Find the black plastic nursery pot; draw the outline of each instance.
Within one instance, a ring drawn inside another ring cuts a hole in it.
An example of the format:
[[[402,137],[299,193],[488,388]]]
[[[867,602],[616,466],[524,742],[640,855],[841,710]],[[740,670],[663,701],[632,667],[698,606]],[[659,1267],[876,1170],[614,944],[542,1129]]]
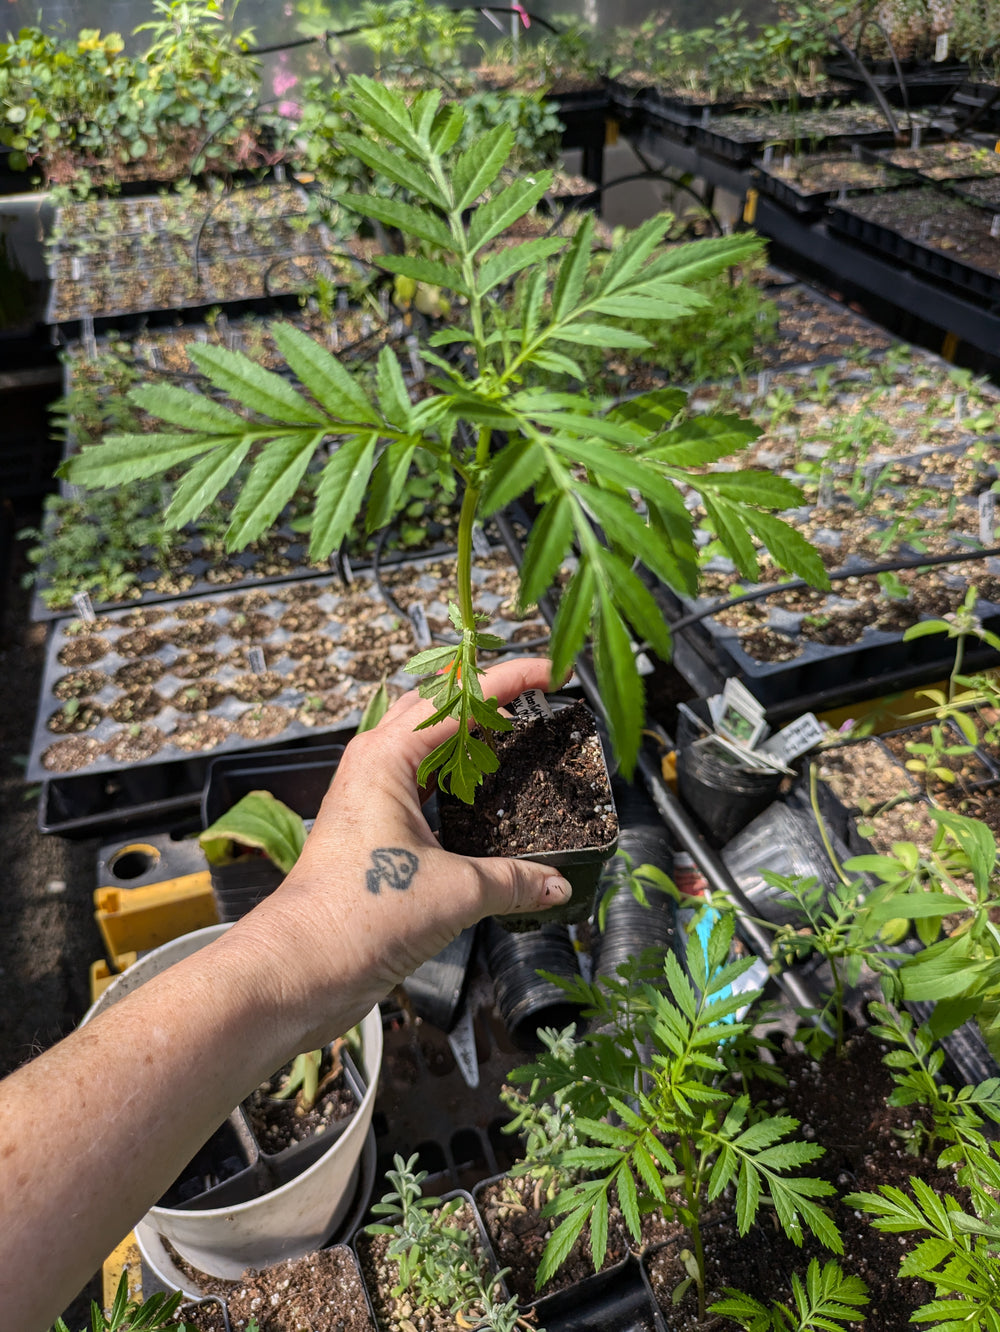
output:
[[[901,60],[899,72],[891,60],[865,61],[867,78],[851,60],[835,58],[824,63],[828,76],[853,87],[854,94],[868,100],[875,100],[871,88],[871,82],[896,106],[938,106],[945,101],[963,84],[969,73],[968,63],[958,60],[929,61]]]
[[[391,1332],[400,1326],[400,1319],[408,1316],[399,1312],[399,1303],[391,1293],[391,1286],[380,1283],[376,1262],[377,1251],[386,1246],[383,1236],[371,1236],[362,1228],[354,1236],[351,1242],[359,1266],[370,1315],[378,1332]],[[448,1192],[439,1198],[442,1204],[458,1201],[463,1204],[451,1219],[451,1223],[473,1231],[486,1273],[498,1273],[499,1267],[481,1218],[471,1193],[460,1189]],[[404,1292],[408,1314],[414,1312],[412,1297]]]
[[[501,929],[495,918],[487,922],[486,949],[487,969],[493,980],[496,1004],[505,1027],[518,1050],[536,1051],[542,1048],[536,1032],[541,1028],[561,1029],[573,1022],[579,1023],[582,1009],[558,985],[538,974],[543,971],[568,979],[580,977],[578,957],[566,927],[558,924],[544,924],[534,931],[518,933]]]
[[[784,776],[779,772],[758,770],[743,766],[736,757],[718,748],[711,739],[697,740],[677,752],[677,790],[682,803],[696,818],[712,844],[720,848],[776,798]]]
[[[242,798],[254,790],[266,790],[306,820],[315,819],[344,750],[344,745],[324,745],[308,750],[276,750],[266,754],[215,759],[210,762],[202,800],[202,828],[208,828]],[[220,921],[227,922],[239,919],[279,886],[285,877],[283,872],[264,856],[254,854],[227,864],[210,865],[212,886]]]
[[[581,701],[548,717],[516,722],[513,731],[494,736],[500,770],[485,777],[472,808],[448,793],[439,794],[442,846],[463,855],[502,855],[531,860],[557,869],[573,886],[571,902],[544,912],[497,917],[504,928],[516,931],[537,930],[542,923],[578,924],[590,916],[602,869],[617,849],[619,828],[608,769],[595,719]],[[565,824],[570,817],[592,837],[585,845],[566,845]]]

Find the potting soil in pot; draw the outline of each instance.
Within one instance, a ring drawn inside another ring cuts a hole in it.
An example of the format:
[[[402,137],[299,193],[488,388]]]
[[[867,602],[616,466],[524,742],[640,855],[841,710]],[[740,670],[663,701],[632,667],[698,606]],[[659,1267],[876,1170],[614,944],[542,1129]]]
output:
[[[367,1310],[363,1287],[353,1254],[343,1246],[320,1250],[297,1260],[290,1260],[261,1271],[250,1270],[232,1288],[226,1300],[232,1332],[245,1332],[253,1319],[261,1332],[373,1332],[374,1328]]]
[[[559,710],[552,718],[516,724],[512,731],[495,735],[494,743],[499,763],[498,771],[486,776],[472,807],[455,800],[442,802],[442,833],[445,844],[459,854],[483,856],[514,856],[607,845],[617,835],[618,825],[594,720],[584,703]]]

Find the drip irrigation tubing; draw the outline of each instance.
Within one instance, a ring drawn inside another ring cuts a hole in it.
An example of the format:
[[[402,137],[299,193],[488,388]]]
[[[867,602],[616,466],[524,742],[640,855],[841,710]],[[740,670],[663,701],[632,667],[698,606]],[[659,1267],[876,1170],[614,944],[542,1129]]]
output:
[[[321,43],[328,47],[331,41],[369,31],[376,25],[370,24],[355,25],[340,29],[326,29],[322,33],[269,45],[247,48],[245,54],[255,56],[264,55]],[[526,18],[532,23],[558,36],[563,30],[542,16],[518,7],[486,5],[468,5],[456,7],[450,11],[454,13],[518,15],[522,21]]]
[[[909,557],[905,560],[896,560],[868,566],[846,567],[835,570],[828,575],[831,582],[843,581],[855,577],[866,577],[912,569],[918,569],[980,560],[1000,555],[1000,547],[992,547],[981,550],[950,555]],[[692,612],[669,624],[671,633],[675,633],[716,614],[737,605],[763,599],[782,592],[813,588],[805,579],[793,579],[785,582],[765,586],[718,603],[697,612]]]

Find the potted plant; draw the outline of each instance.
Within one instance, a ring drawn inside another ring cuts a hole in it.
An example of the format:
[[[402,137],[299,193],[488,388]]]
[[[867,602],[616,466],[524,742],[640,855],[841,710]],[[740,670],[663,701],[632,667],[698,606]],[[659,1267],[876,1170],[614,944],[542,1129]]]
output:
[[[382,1025],[377,1007],[360,1022],[361,1060],[365,1085],[350,1123],[339,1133],[330,1133],[328,1148],[300,1172],[270,1188],[271,1180],[259,1176],[250,1191],[254,1196],[207,1207],[154,1205],[136,1228],[136,1236],[148,1264],[189,1295],[200,1294],[163,1243],[167,1240],[179,1256],[198,1271],[226,1279],[238,1278],[248,1266],[262,1266],[309,1252],[324,1242],[349,1213],[359,1179],[370,1126],[382,1055]],[[113,981],[84,1016],[86,1022],[165,969],[209,943],[230,926],[216,925],[184,935],[147,953]],[[309,1056],[300,1057],[300,1066],[305,1074]]]
[[[199,345],[190,353],[211,384],[244,405],[240,416],[204,394],[164,385],[133,390],[133,401],[171,428],[161,433],[112,436],[66,462],[62,474],[80,486],[120,486],[179,467],[186,472],[164,517],[168,526],[182,525],[208,505],[249,458],[250,468],[227,535],[228,547],[238,549],[268,531],[318,452],[330,452],[319,478],[311,520],[310,559],[327,558],[348,534],[364,502],[370,530],[390,522],[414,457],[428,461],[442,484],[463,486],[456,557],[458,592],[451,639],[416,654],[406,666],[435,710],[424,726],[452,717],[460,726],[423,762],[419,774],[468,804],[497,765],[496,743],[513,725],[479,687],[479,655],[504,646],[489,633],[473,599],[473,538],[477,523],[531,489],[539,510],[521,567],[520,600],[528,605],[547,592],[571,551],[576,565],[563,588],[550,646],[554,678],[559,679],[591,635],[612,744],[626,772],[635,763],[643,719],[643,687],[634,659],[633,634],[667,660],[671,641],[657,602],[632,564],[637,558],[662,581],[693,593],[697,576],[693,524],[679,486],[695,494],[737,566],[751,577],[757,569],[753,532],[782,564],[822,586],[826,573],[807,541],[767,510],[797,502],[797,487],[767,472],[705,470],[755,437],[754,427],[731,417],[687,417],[683,392],[669,388],[615,404],[588,394],[574,353],[577,347],[642,348],[646,341],[627,326],[633,320],[674,318],[705,306],[707,298],[689,289],[754,252],[754,239],[736,236],[661,249],[671,219],[657,216],[636,229],[598,270],[592,253],[593,219],[584,217],[572,238],[545,235],[517,244],[517,227],[552,185],[549,171],[496,185],[514,146],[511,128],[500,125],[458,150],[464,110],[427,91],[411,102],[370,79],[353,77],[346,107],[370,137],[344,133],[345,145],[407,197],[348,193],[340,202],[404,241],[377,263],[407,289],[436,288],[454,319],[431,333],[420,355],[437,372],[429,393],[413,403],[399,358],[385,346],[371,387],[300,330],[277,323],[272,335],[303,389],[226,349]]]

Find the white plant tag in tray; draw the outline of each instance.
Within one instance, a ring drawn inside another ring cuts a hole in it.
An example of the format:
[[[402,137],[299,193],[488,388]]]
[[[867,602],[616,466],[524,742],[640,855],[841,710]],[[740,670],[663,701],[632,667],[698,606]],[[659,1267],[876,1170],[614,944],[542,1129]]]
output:
[[[502,710],[512,715],[515,721],[526,722],[532,722],[544,718],[550,718],[554,715],[543,692],[536,689],[529,689],[507,703]]]
[[[945,32],[938,35],[935,42],[934,61],[940,63],[946,60],[949,52],[950,38],[950,32]]]
[[[258,645],[247,647],[247,660],[249,668],[252,673],[260,675],[266,672],[266,662],[263,648]]]
[[[989,547],[995,545],[996,519],[996,504],[997,496],[995,491],[989,490],[980,493],[978,502],[979,514],[979,540],[985,546]]]
[[[753,749],[767,732],[768,728],[764,718],[764,710],[760,704],[739,680],[730,677],[726,683],[723,693],[724,707],[716,725],[718,732],[741,746]]]
[[[772,756],[783,763],[787,764],[819,743],[825,736],[826,730],[812,712],[802,715],[760,746],[759,752]]]
[[[407,613],[413,628],[414,637],[417,647],[422,650],[432,647],[432,638],[423,604],[416,602],[407,607]]]
[[[72,599],[75,608],[80,619],[86,623],[93,623],[97,618],[90,595],[86,591],[82,591],[74,594]]]

